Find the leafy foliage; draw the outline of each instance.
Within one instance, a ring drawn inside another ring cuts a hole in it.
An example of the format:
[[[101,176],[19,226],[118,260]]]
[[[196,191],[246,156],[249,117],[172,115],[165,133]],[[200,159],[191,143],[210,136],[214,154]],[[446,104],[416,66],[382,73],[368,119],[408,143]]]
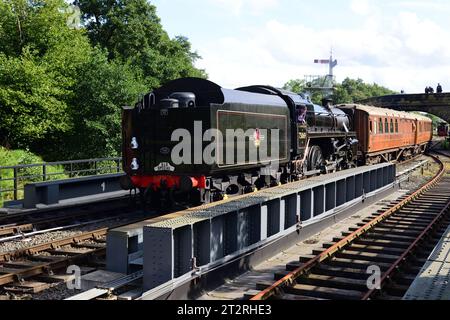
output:
[[[192,49],[188,39],[180,36],[171,40],[162,27],[154,7],[145,0],[90,0],[76,1],[82,11],[84,22],[75,28],[68,24],[72,13],[64,0],[0,0],[0,146],[16,149],[28,149],[43,156],[47,160],[53,160],[115,156],[120,153],[120,130],[121,106],[134,104],[140,94],[146,93],[165,82],[183,76],[206,76],[203,70],[196,69],[193,64],[199,57]]]
[[[118,0],[114,1],[94,0],[80,0],[75,2],[80,6],[89,36],[93,43],[107,49],[110,59],[120,59],[140,68],[145,76],[145,83],[150,87],[154,87],[173,79],[185,76],[205,77],[206,73],[193,67],[194,62],[199,58],[198,54],[191,51],[191,46],[186,37],[178,36],[171,40],[160,24],[160,20],[156,13],[156,8],[145,0]]]
[[[363,79],[354,79],[346,78],[341,84],[337,84],[335,92],[333,99],[335,104],[344,103],[351,103],[366,99],[368,98],[386,95],[395,94],[396,92],[384,87],[380,86],[377,84],[370,84],[364,83]]]
[[[361,79],[354,79],[346,78],[343,82],[335,85],[334,95],[332,96],[334,104],[348,103],[352,103],[372,97],[394,94],[396,92],[376,84],[367,84]],[[295,80],[291,80],[285,84],[283,88],[297,93],[309,91],[307,84],[304,80],[297,79]],[[323,97],[322,93],[313,91],[311,94],[311,99],[315,104],[320,104]]]
[[[13,166],[34,163],[41,163],[43,162],[42,158],[26,150],[8,150],[0,146],[0,166]],[[38,181],[42,181],[42,171],[41,167],[34,167],[30,168],[25,168],[18,170],[18,177],[24,177],[18,181],[18,188],[22,190],[18,190],[18,198],[23,198],[23,188],[26,183]],[[0,190],[10,190],[14,188],[13,180],[8,180],[14,178],[14,173],[12,169],[0,169],[0,176],[3,181],[0,181]],[[53,180],[64,179],[68,177],[63,173],[65,169],[61,166],[47,166],[46,170],[48,177],[46,178]],[[13,191],[0,192],[0,207],[2,206],[4,201],[13,200]]]

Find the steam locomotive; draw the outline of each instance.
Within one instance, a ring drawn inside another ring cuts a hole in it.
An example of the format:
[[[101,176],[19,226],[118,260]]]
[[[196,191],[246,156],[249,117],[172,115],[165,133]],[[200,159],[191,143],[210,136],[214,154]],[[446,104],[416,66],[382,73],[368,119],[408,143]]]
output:
[[[158,203],[164,206],[179,202],[194,204],[208,203],[221,200],[231,195],[239,195],[301,179],[308,176],[332,172],[357,166],[372,161],[385,161],[377,153],[372,156],[367,144],[369,140],[361,131],[365,130],[369,136],[369,113],[354,105],[346,105],[339,108],[332,106],[330,101],[325,99],[321,105],[313,104],[306,96],[263,85],[243,87],[232,90],[223,88],[209,80],[194,78],[183,78],[168,83],[146,95],[132,108],[124,108],[122,120],[123,132],[123,164],[126,175],[121,183],[124,189],[138,188],[143,202]],[[405,150],[409,148],[411,154],[423,151],[412,141],[400,154],[392,155],[393,150],[388,150],[386,161],[395,156],[400,157],[410,155]],[[406,118],[404,114],[397,113],[398,117]],[[365,139],[364,143],[360,143],[360,138]]]

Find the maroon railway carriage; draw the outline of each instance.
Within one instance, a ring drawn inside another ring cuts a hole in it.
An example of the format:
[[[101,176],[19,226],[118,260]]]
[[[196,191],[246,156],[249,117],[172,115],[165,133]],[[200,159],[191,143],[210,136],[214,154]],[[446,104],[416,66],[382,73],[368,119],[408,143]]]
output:
[[[432,120],[425,116],[388,109],[362,105],[350,104],[336,106],[346,111],[353,110],[354,127],[359,141],[359,148],[358,153],[361,160],[367,164],[396,160],[407,159],[413,156],[424,152],[428,144],[432,139],[433,133]]]

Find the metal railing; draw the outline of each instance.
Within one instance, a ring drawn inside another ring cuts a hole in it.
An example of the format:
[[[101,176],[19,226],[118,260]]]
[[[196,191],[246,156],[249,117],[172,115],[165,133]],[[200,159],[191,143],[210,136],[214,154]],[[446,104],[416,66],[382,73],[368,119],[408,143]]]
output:
[[[0,205],[3,201],[12,200],[21,200],[20,194],[24,189],[26,183],[73,178],[84,176],[88,176],[104,174],[119,173],[122,171],[121,158],[117,157],[113,158],[103,158],[79,160],[43,163],[37,164],[33,164],[10,166],[0,166]]]

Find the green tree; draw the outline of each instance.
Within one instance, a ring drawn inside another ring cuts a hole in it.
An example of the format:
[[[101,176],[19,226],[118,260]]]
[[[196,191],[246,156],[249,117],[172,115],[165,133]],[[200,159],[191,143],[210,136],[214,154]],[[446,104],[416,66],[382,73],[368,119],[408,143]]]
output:
[[[111,157],[120,155],[121,149],[121,106],[134,104],[139,95],[146,90],[142,80],[138,75],[138,72],[128,65],[124,65],[117,61],[108,62],[106,54],[97,51],[88,62],[79,70],[83,77],[79,79],[73,87],[74,97],[70,102],[71,108],[71,118],[73,129],[67,134],[60,136],[61,145],[71,145],[70,149],[62,148],[62,155],[64,159],[74,159],[104,157]],[[54,154],[61,153],[61,148],[55,148],[47,152]]]
[[[2,145],[15,148],[26,148],[50,135],[55,135],[68,130],[70,127],[67,115],[68,106],[64,100],[65,96],[71,93],[58,82],[58,78],[50,70],[48,65],[34,56],[27,48],[20,57],[8,57],[0,52],[0,136]]]
[[[107,52],[92,46],[84,30],[71,28],[67,24],[68,12],[66,3],[62,0],[31,1],[15,0],[0,0],[1,19],[0,28],[0,143],[6,147],[29,149],[44,156],[45,160],[57,160],[118,155],[120,148],[120,122],[121,106],[135,102],[140,92],[146,92],[140,72],[133,69],[126,64],[114,61],[108,61]]]
[[[341,83],[335,84],[334,88],[333,101],[335,104],[352,103],[372,97],[394,94],[397,93],[385,87],[380,86],[377,84],[367,84],[361,79],[353,79],[347,78]],[[311,91],[304,80],[296,79],[287,82],[283,87],[283,89],[298,93]],[[324,97],[322,93],[317,91],[310,92],[312,101],[317,104],[320,104],[323,97]]]
[[[180,77],[192,76],[205,77],[205,72],[194,67],[195,61],[200,58],[193,50],[187,38],[180,36],[170,39],[162,27],[154,7],[145,0],[86,0],[77,2],[83,11],[84,23],[74,27],[70,25],[72,12],[65,0],[0,0],[0,145],[16,149],[28,149],[43,156],[45,160],[54,160],[112,156],[120,155],[121,126],[121,106],[134,104],[140,94],[145,93],[165,82]]]
[[[49,0],[45,1],[25,0],[0,0],[0,117],[1,115],[0,131],[3,137],[0,141],[3,145],[19,148],[26,148],[48,136],[56,136],[71,129],[70,121],[67,115],[68,111],[67,99],[72,96],[71,87],[75,82],[75,76],[79,65],[85,63],[88,58],[91,47],[88,40],[81,31],[68,28],[66,24],[67,16],[60,9],[68,7],[63,0]]]
[[[143,74],[146,85],[150,88],[154,88],[170,80],[185,76],[206,77],[205,72],[194,67],[195,62],[199,57],[198,53],[192,52],[191,45],[187,38],[179,36],[171,39],[164,30],[156,13],[156,8],[146,0],[115,0],[111,1],[101,0],[79,0],[74,2],[81,8],[85,25],[92,43],[108,50],[110,59],[120,59],[128,62],[133,66],[139,67]]]
[[[294,79],[287,82],[283,87],[284,90],[287,90],[296,93],[306,93],[310,96],[311,101],[317,104],[321,104],[321,102],[324,97],[324,95],[319,91],[315,90],[311,90],[305,80],[298,79]]]
[[[396,92],[389,89],[381,86],[377,84],[369,84],[365,83],[362,79],[354,79],[346,78],[341,84],[337,84],[335,88],[335,92],[333,98],[335,104],[346,103],[352,103],[360,101],[369,98],[373,97],[386,95],[395,94]]]

